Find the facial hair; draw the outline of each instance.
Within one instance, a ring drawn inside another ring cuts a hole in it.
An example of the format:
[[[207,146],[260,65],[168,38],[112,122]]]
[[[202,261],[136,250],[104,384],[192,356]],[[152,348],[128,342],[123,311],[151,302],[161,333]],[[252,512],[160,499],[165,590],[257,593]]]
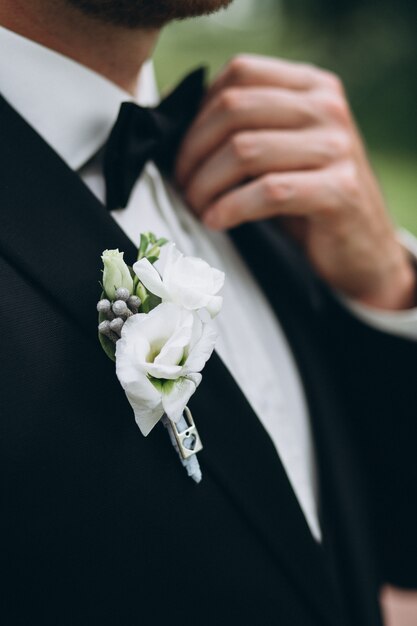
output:
[[[178,20],[210,14],[224,8],[231,4],[232,0],[65,0],[67,4],[77,9],[81,12],[103,22],[128,28],[158,29],[173,20]]]

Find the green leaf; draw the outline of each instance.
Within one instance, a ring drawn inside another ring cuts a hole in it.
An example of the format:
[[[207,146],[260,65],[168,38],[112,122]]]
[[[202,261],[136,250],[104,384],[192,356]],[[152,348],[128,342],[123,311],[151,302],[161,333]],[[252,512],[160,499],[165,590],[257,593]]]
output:
[[[159,256],[148,256],[150,257],[146,257],[148,261],[152,264],[154,264],[159,258]]]
[[[159,258],[160,252],[160,248],[158,247],[160,246],[154,245],[147,251],[146,256],[149,259],[155,257],[156,259]]]
[[[138,282],[138,284],[136,288],[136,294],[140,299],[143,302],[148,297],[148,293],[146,289],[143,285],[142,283]]]
[[[141,303],[141,311],[144,313],[149,313],[149,296],[147,295],[142,299],[141,297],[142,302]]]
[[[149,244],[149,240],[148,236],[144,233],[142,233],[140,237],[140,243],[138,253],[138,260],[142,259],[145,255]]]
[[[158,306],[162,301],[161,298],[153,294],[149,293],[148,292],[147,302],[148,312],[152,310]]]
[[[157,246],[161,247],[169,243],[169,240],[165,238],[160,238],[155,242]]]
[[[98,335],[99,341],[106,355],[114,362],[116,361],[115,353],[116,347],[116,345],[109,339],[105,336],[100,333],[98,333]]]

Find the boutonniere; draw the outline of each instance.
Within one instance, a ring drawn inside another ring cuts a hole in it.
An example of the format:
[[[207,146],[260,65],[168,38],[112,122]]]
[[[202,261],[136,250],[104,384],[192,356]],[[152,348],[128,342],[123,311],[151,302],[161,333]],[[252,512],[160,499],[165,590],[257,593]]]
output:
[[[127,265],[120,250],[106,250],[101,257],[104,265],[101,298],[97,305],[99,316],[99,340],[105,352],[116,364],[116,373],[134,413],[136,422],[143,435],[147,436],[160,420],[167,429],[172,443],[189,475],[198,483],[201,479],[201,471],[196,455],[202,448],[202,442],[187,404],[202,380],[202,371],[213,351],[217,336],[213,320],[222,307],[222,297],[218,295],[224,283],[224,273],[211,267],[202,259],[184,256],[173,243],[163,239],[157,239],[153,233],[142,233],[136,262],[131,269]]]

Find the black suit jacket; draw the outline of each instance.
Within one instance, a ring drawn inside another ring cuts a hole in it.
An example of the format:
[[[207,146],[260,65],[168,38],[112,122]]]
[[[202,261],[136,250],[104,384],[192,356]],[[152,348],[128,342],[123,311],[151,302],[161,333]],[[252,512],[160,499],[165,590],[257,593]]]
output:
[[[130,241],[82,182],[6,102],[0,98],[0,323],[2,366],[0,379],[1,417],[1,560],[3,572],[1,591],[0,622],[5,625],[54,626],[164,624],[230,625],[243,623],[311,626],[316,625],[380,625],[376,594],[382,581],[416,584],[416,384],[417,344],[380,333],[359,323],[343,310],[311,271],[302,256],[269,222],[237,228],[231,235],[263,287],[286,332],[300,370],[308,397],[317,453],[323,546],[313,539],[269,437],[224,366],[215,355],[206,366],[202,383],[190,404],[206,447],[199,456],[204,478],[199,486],[185,476],[161,426],[146,439],[141,436],[111,363],[102,352],[97,340],[95,307],[99,294],[100,256],[104,248],[120,248],[131,263],[136,253]]]

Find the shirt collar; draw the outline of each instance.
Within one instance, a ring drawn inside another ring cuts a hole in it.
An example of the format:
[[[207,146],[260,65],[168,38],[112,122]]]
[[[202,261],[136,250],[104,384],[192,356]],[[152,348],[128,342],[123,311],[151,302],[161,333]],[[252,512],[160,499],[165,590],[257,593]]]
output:
[[[72,169],[77,170],[83,165],[103,146],[118,115],[121,103],[125,101],[134,101],[144,106],[154,106],[158,101],[158,95],[152,62],[145,63],[141,72],[137,94],[135,98],[102,76],[80,64],[60,54],[0,26],[0,90],[5,98],[47,142]]]

